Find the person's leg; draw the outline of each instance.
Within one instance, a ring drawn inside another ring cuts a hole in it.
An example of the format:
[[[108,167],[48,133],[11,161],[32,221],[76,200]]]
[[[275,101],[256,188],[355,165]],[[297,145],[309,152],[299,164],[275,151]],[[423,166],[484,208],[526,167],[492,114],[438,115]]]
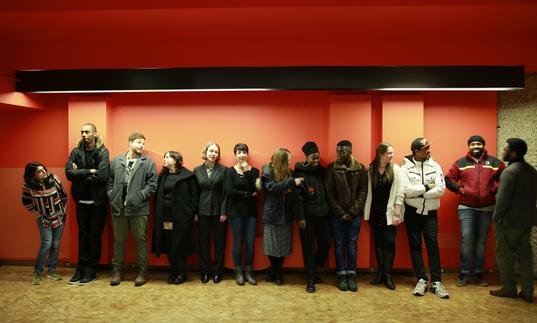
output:
[[[211,217],[201,215],[198,217],[199,221],[199,262],[202,278],[210,273],[210,239],[211,221]]]
[[[36,259],[36,263],[34,267],[34,271],[40,274],[44,271],[44,268],[46,261],[52,242],[52,229],[48,228],[42,223],[40,218],[37,218],[36,221],[40,235],[40,246],[37,255]]]
[[[397,227],[392,225],[383,227],[383,263],[383,271],[385,279],[385,286],[389,289],[395,289],[395,285],[391,278],[391,274],[396,251],[396,239]]]
[[[300,238],[302,249],[302,253],[304,266],[304,270],[307,282],[314,282],[315,276],[315,269],[316,267],[314,255],[314,245],[315,241],[314,232],[314,226],[313,221],[310,221],[310,218],[306,218],[306,227],[303,229],[299,229]]]
[[[478,222],[478,211],[471,209],[458,209],[458,215],[460,230],[460,273],[462,274],[459,280],[458,285],[464,286],[467,283],[462,279],[463,277],[466,281],[472,270],[474,262],[474,245],[476,238],[476,226]]]
[[[89,206],[85,204],[76,203],[76,215],[78,226],[78,234],[79,252],[77,268],[76,270],[82,274],[84,273],[84,268],[89,266],[90,260],[90,251],[91,245],[89,239],[90,223],[92,214]]]
[[[518,242],[516,246],[516,252],[518,256],[518,260],[520,276],[521,286],[521,294],[525,300],[533,302],[533,295],[534,291],[533,282],[533,254],[531,246],[530,238],[531,234],[531,227],[526,229],[522,229],[520,230]]]
[[[342,275],[346,275],[346,267],[344,249],[344,222],[334,217],[332,219],[333,229],[335,244],[336,271],[338,276]]]
[[[48,264],[48,274],[52,273],[56,271],[57,260],[59,255],[60,249],[60,243],[64,227],[64,223],[55,228],[51,228],[51,242],[49,251]],[[58,280],[62,278],[57,276],[51,279]]]
[[[330,249],[332,239],[331,232],[331,226],[330,217],[323,217],[315,219],[315,231],[317,246],[317,251],[315,257],[316,265],[322,267],[326,266],[326,262]]]
[[[236,266],[242,266],[242,255],[243,233],[243,224],[242,217],[234,216],[236,217],[230,217],[229,220],[232,233],[232,237],[233,241],[232,246],[232,255],[235,268]]]
[[[89,251],[88,265],[87,266],[90,270],[90,275],[95,275],[96,270],[98,266],[101,255],[102,249],[102,234],[106,221],[106,215],[107,210],[106,205],[102,205],[98,206],[94,205],[90,206],[91,214],[91,218],[89,222],[89,228],[88,243],[90,244]]]
[[[370,282],[372,285],[376,285],[381,284],[384,280],[384,256],[383,252],[384,238],[383,227],[376,225],[372,225],[371,227],[374,239],[375,249],[375,254],[377,259],[378,269],[376,277]]]
[[[348,289],[351,291],[357,291],[356,278],[356,270],[357,250],[357,246],[359,235],[360,229],[360,225],[361,217],[355,217],[349,224],[348,249],[348,265],[347,269],[348,277]]]
[[[214,235],[214,241],[215,265],[214,270],[215,274],[222,276],[224,269],[225,250],[227,237],[227,221],[221,222],[219,221],[219,217],[213,217]]]
[[[243,217],[244,249],[244,263],[245,267],[244,273],[244,277],[247,282],[252,285],[257,285],[257,282],[253,276],[253,264],[255,249],[255,244],[256,228],[257,218],[253,216],[249,217]]]
[[[428,256],[429,265],[431,276],[431,282],[441,282],[441,268],[439,251],[438,240],[438,226],[437,215],[436,211],[430,211],[428,215],[424,216],[423,221],[423,232],[424,240],[426,245]]]
[[[123,262],[128,234],[129,230],[129,222],[127,216],[112,216],[112,224],[114,236],[114,247],[112,263],[114,271],[121,272],[121,268],[123,264]]]
[[[148,252],[147,237],[147,230],[148,216],[133,216],[129,217],[131,230],[132,230],[134,238],[136,242],[136,247],[137,261],[139,269],[139,273],[135,280],[135,286],[140,286],[144,285],[147,281]]]
[[[495,223],[496,249],[496,258],[502,286],[499,290],[490,291],[490,294],[494,296],[507,297],[517,297],[517,293],[516,276],[514,268],[515,262],[515,244],[510,240],[517,240],[517,237],[511,237],[512,233],[504,224]]]
[[[405,208],[405,221],[410,252],[412,262],[414,271],[418,281],[421,279],[427,281],[427,277],[425,273],[423,258],[422,253],[422,227],[421,218],[423,216],[416,213],[416,209],[410,206],[406,205]]]

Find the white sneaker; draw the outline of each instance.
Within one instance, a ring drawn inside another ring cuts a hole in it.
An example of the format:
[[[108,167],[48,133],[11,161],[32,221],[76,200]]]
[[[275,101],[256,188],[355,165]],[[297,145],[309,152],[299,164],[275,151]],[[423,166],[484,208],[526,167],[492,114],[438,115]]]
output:
[[[448,294],[447,290],[440,281],[436,281],[438,282],[433,282],[431,288],[431,292],[433,292],[437,297],[446,299],[449,298],[449,294]]]
[[[414,289],[413,294],[416,296],[424,296],[426,291],[427,291],[428,286],[427,281],[423,279],[419,279]]]

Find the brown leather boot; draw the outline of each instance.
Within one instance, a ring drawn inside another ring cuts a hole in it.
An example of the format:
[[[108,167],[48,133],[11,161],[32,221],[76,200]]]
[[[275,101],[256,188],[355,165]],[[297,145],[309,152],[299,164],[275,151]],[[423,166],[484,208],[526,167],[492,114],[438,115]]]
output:
[[[147,271],[143,270],[140,270],[140,271],[134,282],[135,282],[135,287],[139,287],[143,285],[147,282]]]
[[[112,273],[112,277],[110,283],[111,286],[116,286],[120,284],[123,279],[123,277],[120,269],[114,269]]]

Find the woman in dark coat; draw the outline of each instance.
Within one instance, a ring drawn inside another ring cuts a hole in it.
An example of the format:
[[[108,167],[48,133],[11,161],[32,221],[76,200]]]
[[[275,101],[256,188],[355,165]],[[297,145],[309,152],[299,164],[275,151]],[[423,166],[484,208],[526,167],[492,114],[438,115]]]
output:
[[[281,268],[286,256],[292,254],[292,220],[295,219],[299,220],[299,227],[304,229],[303,211],[300,206],[298,194],[298,188],[302,183],[304,178],[294,178],[289,167],[291,155],[289,150],[282,148],[278,148],[273,154],[270,163],[264,165],[261,180],[265,195],[262,218],[264,226],[263,240],[264,244],[264,252],[268,257],[271,263],[271,271],[266,280],[279,285],[283,284]]]
[[[186,261],[187,255],[195,254],[194,216],[197,212],[198,204],[198,189],[194,174],[182,166],[183,160],[181,154],[175,151],[167,151],[164,156],[164,165],[158,178],[158,183],[155,198],[155,217],[152,252],[159,256],[162,252],[167,254],[170,267],[170,273],[168,279],[168,284],[180,284],[186,281],[187,277],[186,268]]]
[[[218,163],[220,159],[220,148],[218,144],[214,142],[208,142],[202,151],[202,158],[206,161],[201,165],[197,166],[194,170],[200,193],[199,198],[199,212],[195,219],[199,222],[200,267],[202,283],[207,283],[212,274],[214,283],[218,283],[222,280],[226,242],[227,228],[227,220],[224,190],[226,167]],[[211,235],[214,235],[214,263],[210,260]]]

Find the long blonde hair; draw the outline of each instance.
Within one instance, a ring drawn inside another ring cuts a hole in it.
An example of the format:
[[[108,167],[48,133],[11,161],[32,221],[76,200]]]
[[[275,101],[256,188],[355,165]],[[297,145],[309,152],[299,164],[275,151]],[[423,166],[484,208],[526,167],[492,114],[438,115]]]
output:
[[[290,151],[285,148],[279,148],[275,150],[272,156],[271,161],[274,172],[275,178],[278,183],[290,177],[291,173],[289,166],[290,158]]]

